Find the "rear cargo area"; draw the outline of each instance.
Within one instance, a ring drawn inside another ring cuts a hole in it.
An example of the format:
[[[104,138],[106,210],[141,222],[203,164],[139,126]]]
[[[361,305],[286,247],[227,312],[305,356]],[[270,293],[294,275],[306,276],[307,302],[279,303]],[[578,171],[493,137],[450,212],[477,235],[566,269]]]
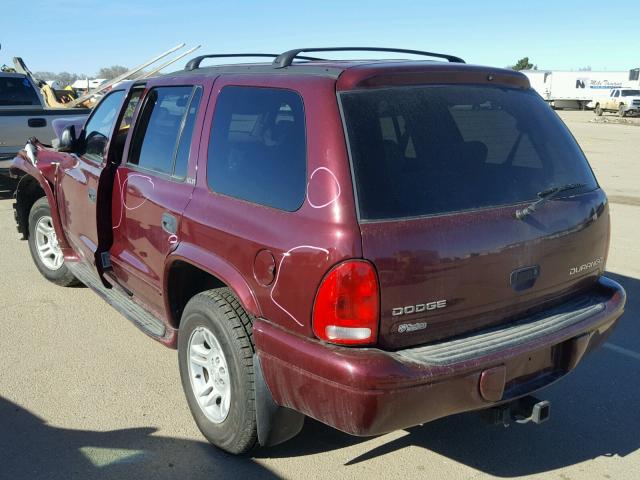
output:
[[[498,86],[440,85],[384,88],[341,93],[355,180],[364,256],[376,266],[381,288],[380,345],[392,349],[424,344],[510,322],[555,305],[588,289],[604,270],[609,231],[609,218],[605,194],[600,190],[582,152],[555,113],[532,91]],[[519,220],[515,210],[541,199],[550,188],[571,187],[539,206],[534,213]]]

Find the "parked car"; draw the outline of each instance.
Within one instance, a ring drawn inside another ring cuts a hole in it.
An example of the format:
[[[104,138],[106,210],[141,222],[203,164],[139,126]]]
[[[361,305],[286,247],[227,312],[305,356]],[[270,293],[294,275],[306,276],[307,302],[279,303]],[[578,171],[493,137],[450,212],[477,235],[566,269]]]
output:
[[[22,149],[29,138],[34,136],[48,142],[55,137],[53,126],[53,120],[58,119],[68,120],[72,117],[87,117],[89,109],[53,109],[47,108],[39,92],[26,75],[17,73],[0,72],[0,175],[6,175],[15,156]]]
[[[31,155],[21,151],[13,166],[23,174],[16,193],[15,214],[19,233],[28,241],[33,261],[44,277],[62,286],[83,282],[151,337],[176,350],[187,403],[200,430],[211,443],[234,454],[284,441],[299,433],[306,415],[353,435],[375,435],[416,425],[459,412],[491,409],[502,423],[512,419],[545,421],[550,405],[529,395],[572,371],[583,357],[605,341],[624,310],[624,288],[604,275],[610,234],[609,207],[584,155],[560,119],[531,88],[525,76],[515,71],[468,65],[456,56],[404,50],[381,49],[428,56],[445,61],[322,60],[300,54],[346,49],[295,49],[273,57],[273,62],[200,68],[205,56],[191,60],[183,71],[156,78],[120,84],[101,100],[77,136],[72,125],[63,131],[57,151],[35,142]]]
[[[624,117],[630,114],[636,114],[640,113],[640,89],[622,88],[612,89],[608,98],[598,100],[598,103],[596,103],[594,111],[596,115],[600,116],[607,111],[617,112],[620,117]]]

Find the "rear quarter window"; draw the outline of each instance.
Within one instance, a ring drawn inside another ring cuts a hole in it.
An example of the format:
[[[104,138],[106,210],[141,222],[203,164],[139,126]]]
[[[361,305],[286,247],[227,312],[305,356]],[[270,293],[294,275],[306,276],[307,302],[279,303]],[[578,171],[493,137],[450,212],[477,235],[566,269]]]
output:
[[[304,201],[306,186],[306,140],[304,110],[302,99],[298,93],[287,89],[227,86],[218,95],[208,151],[207,177],[209,186],[213,191],[251,202],[287,211],[296,211]]]

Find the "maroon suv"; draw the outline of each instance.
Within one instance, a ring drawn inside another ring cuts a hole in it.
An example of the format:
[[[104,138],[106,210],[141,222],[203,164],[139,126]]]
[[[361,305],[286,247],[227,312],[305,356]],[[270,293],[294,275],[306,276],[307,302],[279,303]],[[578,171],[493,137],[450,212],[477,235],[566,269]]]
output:
[[[604,276],[610,231],[608,203],[574,138],[519,72],[464,64],[460,58],[408,49],[296,49],[279,55],[247,54],[275,58],[270,62],[200,68],[203,59],[238,55],[209,55],[191,60],[182,72],[119,85],[104,97],[77,135],[74,125],[64,129],[54,149],[33,139],[14,162],[13,172],[22,176],[16,193],[15,214],[19,231],[28,242],[35,264],[46,278],[61,285],[85,283],[151,337],[178,350],[179,366],[187,401],[200,430],[214,445],[235,453],[284,441],[298,433],[306,415],[353,435],[375,435],[427,422],[453,413],[492,408],[502,419],[544,421],[550,405],[527,396],[573,370],[585,354],[605,341],[624,309],[625,293],[618,284]],[[373,60],[337,61],[299,55],[336,50],[381,50],[434,57],[442,61]]]

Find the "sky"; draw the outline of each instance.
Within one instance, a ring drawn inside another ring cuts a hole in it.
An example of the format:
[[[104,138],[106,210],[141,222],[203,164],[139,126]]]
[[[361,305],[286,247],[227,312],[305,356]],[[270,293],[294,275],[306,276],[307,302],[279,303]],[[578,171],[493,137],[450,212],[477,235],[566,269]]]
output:
[[[504,67],[527,55],[540,69],[577,69],[588,66],[595,70],[626,70],[640,66],[639,2],[627,0],[613,2],[564,0],[548,1],[522,0],[451,0],[429,1],[385,0],[350,1],[318,0],[313,2],[281,0],[265,1],[227,1],[75,0],[1,0],[2,26],[0,30],[0,64],[11,64],[13,56],[22,56],[30,70],[95,74],[100,68],[113,65],[136,66],[179,43],[185,42],[189,46],[203,45],[197,53],[265,52],[278,53],[293,48],[339,46],[374,46],[416,49],[455,54],[470,63]],[[184,58],[166,71],[180,68],[187,62]]]

